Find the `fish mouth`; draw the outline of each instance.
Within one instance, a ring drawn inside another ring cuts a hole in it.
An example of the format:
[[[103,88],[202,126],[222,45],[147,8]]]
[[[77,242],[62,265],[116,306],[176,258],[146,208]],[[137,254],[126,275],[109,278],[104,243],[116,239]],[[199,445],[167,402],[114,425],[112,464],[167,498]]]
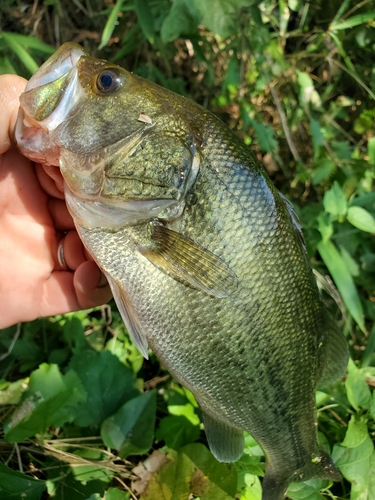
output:
[[[58,153],[52,145],[52,133],[67,117],[78,102],[83,97],[84,92],[78,81],[78,61],[87,54],[82,47],[74,43],[66,43],[32,76],[20,98],[20,109],[15,128],[14,137],[19,148],[31,159],[48,164],[58,165]]]

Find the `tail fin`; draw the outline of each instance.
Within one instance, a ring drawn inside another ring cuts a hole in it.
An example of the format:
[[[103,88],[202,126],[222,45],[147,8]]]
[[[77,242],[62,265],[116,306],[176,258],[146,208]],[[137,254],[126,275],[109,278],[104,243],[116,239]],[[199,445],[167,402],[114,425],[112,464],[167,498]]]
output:
[[[295,482],[301,482],[309,479],[316,478],[325,479],[333,481],[340,481],[342,477],[339,471],[333,462],[329,454],[320,449],[317,455],[311,459],[311,461],[301,468],[291,474],[282,473],[278,474],[268,467],[266,467],[266,473],[263,482],[263,487],[262,500],[282,500],[290,483]]]

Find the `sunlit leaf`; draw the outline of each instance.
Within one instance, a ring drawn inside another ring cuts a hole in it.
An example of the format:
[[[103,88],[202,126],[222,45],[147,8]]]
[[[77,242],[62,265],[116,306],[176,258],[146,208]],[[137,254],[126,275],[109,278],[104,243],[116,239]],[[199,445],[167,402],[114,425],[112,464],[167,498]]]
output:
[[[344,20],[331,23],[329,29],[333,31],[337,31],[345,29],[352,28],[361,24],[364,24],[370,21],[375,19],[375,11],[366,12],[361,14],[356,15]]]
[[[370,233],[375,233],[375,220],[373,216],[369,212],[363,208],[358,206],[352,206],[348,208],[347,214],[347,218],[350,223],[357,228]]]
[[[122,6],[123,0],[117,0],[115,5],[111,11],[111,13],[107,20],[106,24],[102,33],[101,42],[99,46],[99,50],[106,46],[109,41],[116,26],[118,17],[120,11]]]
[[[357,290],[350,273],[335,245],[329,240],[323,240],[317,244],[318,250],[334,281],[350,313],[361,329],[365,332],[365,328],[363,316],[363,311]]]

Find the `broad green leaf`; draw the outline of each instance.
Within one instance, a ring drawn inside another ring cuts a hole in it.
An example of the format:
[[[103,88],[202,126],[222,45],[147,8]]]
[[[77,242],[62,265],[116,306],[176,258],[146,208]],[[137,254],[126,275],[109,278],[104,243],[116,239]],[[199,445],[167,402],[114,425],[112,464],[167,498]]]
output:
[[[208,1],[196,0],[192,0],[195,6],[201,14],[201,21],[209,30],[223,38],[225,38],[239,33],[239,27],[238,23],[240,15],[240,11],[242,7],[251,6],[260,3],[260,0],[231,0],[230,2],[227,0],[212,0]]]
[[[130,399],[138,395],[139,391],[135,388],[136,380],[132,371],[121,363],[116,356],[107,351],[97,352],[87,349],[74,355],[70,360],[69,368],[75,370],[81,380],[83,386],[87,393],[87,403],[79,405],[74,423],[79,426],[100,425],[102,421],[110,415],[117,411],[120,406]]]
[[[14,52],[25,67],[29,71],[31,75],[36,72],[39,66],[37,62],[33,58],[25,48],[23,45],[21,45],[11,33],[2,33],[2,37],[6,42],[10,49]]]
[[[99,498],[103,498],[104,493],[109,483],[96,479],[88,481],[84,484],[76,480],[72,474],[64,475],[60,467],[52,467],[48,470],[49,484],[48,493],[53,500],[87,500],[93,495],[99,495]]]
[[[75,456],[81,457],[89,461],[93,461],[95,463],[84,465],[71,465],[72,473],[76,480],[84,484],[88,481],[95,479],[108,483],[113,479],[114,472],[105,467],[101,463],[106,457],[104,453],[97,449],[79,449],[74,452]]]
[[[319,479],[312,479],[301,483],[293,483],[288,487],[287,493],[288,497],[294,500],[324,500],[327,498],[319,493],[324,488],[328,486],[329,482]]]
[[[367,425],[363,422],[356,420],[355,416],[352,416],[349,422],[348,427],[344,440],[340,445],[349,448],[354,448],[361,445],[364,440],[365,440],[368,433]]]
[[[188,499],[191,491],[190,486],[195,469],[195,465],[185,454],[177,452],[173,450],[169,450],[167,456],[169,460],[157,473],[152,474],[145,491],[140,498],[142,500],[161,500]]]
[[[361,408],[368,409],[371,401],[371,392],[363,376],[359,370],[357,371],[350,371],[345,381],[345,386],[347,391],[347,395],[349,402],[354,409],[358,412]]]
[[[193,444],[183,448],[178,452],[169,449],[167,456],[169,460],[157,473],[152,474],[146,490],[142,495],[140,500],[172,500],[176,499],[186,500],[191,497],[195,498],[197,497],[201,500],[233,500],[236,491],[237,475],[235,469],[225,464],[218,463],[207,449],[203,445]],[[230,494],[227,493],[229,488]]]
[[[102,33],[101,42],[99,46],[99,50],[106,46],[109,41],[112,34],[116,26],[118,17],[120,11],[122,6],[123,0],[117,0],[115,5],[112,9]]]
[[[278,143],[275,137],[275,132],[271,125],[265,125],[256,121],[257,120],[250,119],[250,123],[254,128],[259,145],[262,151],[272,153],[278,150]]]
[[[199,443],[195,443],[182,447],[180,451],[189,457],[211,482],[217,485],[229,495],[234,496],[236,492],[237,480],[237,475],[235,469],[228,466],[228,464],[219,463],[213,456],[211,452],[203,445]]]
[[[0,497],[4,500],[40,500],[42,495],[46,488],[46,482],[41,480],[36,480],[19,472],[12,470],[2,463],[0,463]]]
[[[104,442],[108,447],[118,450],[120,458],[125,458],[130,455],[139,454],[148,452],[152,445],[154,436],[154,430],[156,415],[156,393],[154,390],[143,394],[126,402],[117,412],[109,417],[102,423],[101,430],[101,435]]]
[[[40,368],[32,373],[30,379],[29,386],[22,399],[21,403],[5,424],[4,428],[6,439],[11,442],[18,442],[36,434],[43,434],[52,425],[57,427],[68,421],[73,421],[75,414],[75,408],[84,401],[86,400],[86,394],[77,376],[74,372],[70,372],[66,375],[62,376],[57,365],[52,365],[42,364]]]
[[[174,449],[180,448],[199,439],[200,433],[199,426],[192,424],[185,416],[168,416],[161,419],[159,426],[154,436],[159,440],[164,440],[167,446]]]
[[[317,185],[324,180],[328,179],[335,171],[336,167],[333,161],[328,158],[323,158],[317,162],[316,161],[315,167],[312,178],[313,185]]]
[[[174,0],[170,11],[168,15],[165,19],[161,28],[161,37],[164,44],[175,40],[182,34],[192,34],[196,32],[198,24],[199,14],[194,5],[194,3],[189,0]]]
[[[137,15],[138,21],[144,35],[149,42],[153,44],[155,40],[155,35],[154,20],[153,16],[148,0],[134,0],[135,4],[135,10]]]
[[[130,500],[130,493],[114,488],[109,488],[106,492],[105,500]]]
[[[334,217],[339,219],[343,219],[346,214],[347,210],[347,202],[344,194],[339,184],[335,181],[331,189],[326,192],[323,199],[323,205],[326,212],[330,214]]]
[[[195,412],[194,407],[191,403],[188,403],[184,405],[168,405],[168,410],[171,415],[178,416],[182,416],[189,420],[194,426],[199,425],[200,421],[198,416]]]
[[[375,233],[375,220],[373,216],[369,212],[363,208],[358,206],[352,206],[348,208],[347,215],[347,220],[354,226],[363,231],[371,233]]]
[[[357,290],[349,271],[335,245],[329,240],[322,240],[317,246],[319,252],[335,283],[339,291],[348,310],[363,332],[365,329],[362,306],[358,294]]]
[[[361,24],[365,24],[369,21],[375,20],[375,11],[371,11],[365,13],[359,14],[351,17],[343,21],[339,21],[331,23],[329,30],[335,31],[347,29]]]
[[[370,466],[373,462],[372,457],[374,453],[374,445],[368,433],[362,444],[354,448],[349,448],[338,445],[334,445],[332,457],[342,474],[348,481],[352,483],[351,498],[353,500],[373,500],[369,495],[370,483],[372,481],[373,471],[370,471]]]
[[[244,473],[243,477],[238,478],[245,484],[237,486],[237,490],[240,491],[240,495],[239,500],[261,500],[262,494],[262,488],[259,477],[256,475],[248,473]]]

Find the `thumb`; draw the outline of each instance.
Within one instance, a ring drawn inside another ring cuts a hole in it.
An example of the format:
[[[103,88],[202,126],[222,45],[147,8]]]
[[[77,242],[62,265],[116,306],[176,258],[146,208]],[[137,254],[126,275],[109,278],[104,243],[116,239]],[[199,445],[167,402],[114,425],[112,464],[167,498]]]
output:
[[[19,107],[19,97],[26,85],[27,80],[17,75],[0,75],[0,115],[1,119],[0,128],[0,154],[2,154],[9,149],[12,143],[12,136]]]

